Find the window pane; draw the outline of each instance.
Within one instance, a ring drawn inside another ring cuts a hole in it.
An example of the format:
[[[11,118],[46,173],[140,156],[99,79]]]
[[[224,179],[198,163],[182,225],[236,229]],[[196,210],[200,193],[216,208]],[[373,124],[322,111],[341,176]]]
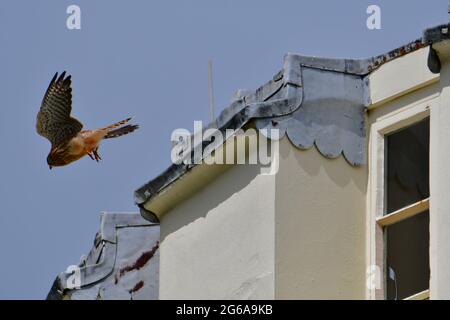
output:
[[[386,141],[387,151],[386,155],[387,159],[387,169],[386,194],[387,198],[386,205],[386,214],[390,213],[394,211],[421,200],[429,197],[429,117],[427,119],[395,133],[391,134],[386,137]]]
[[[430,273],[429,266],[429,214],[428,211],[397,223],[391,226],[386,227],[387,247],[387,299],[403,299],[420,292],[428,289]]]

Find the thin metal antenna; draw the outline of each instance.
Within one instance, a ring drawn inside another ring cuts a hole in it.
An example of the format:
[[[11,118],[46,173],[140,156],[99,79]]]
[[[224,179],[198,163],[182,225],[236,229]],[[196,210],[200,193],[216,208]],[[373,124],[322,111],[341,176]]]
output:
[[[213,77],[213,71],[212,60],[209,60],[208,63],[208,77],[209,93],[209,97],[210,117],[210,122],[213,122],[215,119],[215,100],[214,96]]]

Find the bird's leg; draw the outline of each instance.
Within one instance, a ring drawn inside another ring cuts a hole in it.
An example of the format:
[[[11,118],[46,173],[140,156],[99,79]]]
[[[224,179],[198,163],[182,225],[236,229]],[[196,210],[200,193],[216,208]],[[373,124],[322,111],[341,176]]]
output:
[[[96,148],[93,152],[94,157],[95,155],[95,159],[98,163],[99,160],[102,160],[99,154],[98,153],[98,148]]]
[[[94,157],[92,153],[87,153],[89,157],[93,160],[96,160]]]

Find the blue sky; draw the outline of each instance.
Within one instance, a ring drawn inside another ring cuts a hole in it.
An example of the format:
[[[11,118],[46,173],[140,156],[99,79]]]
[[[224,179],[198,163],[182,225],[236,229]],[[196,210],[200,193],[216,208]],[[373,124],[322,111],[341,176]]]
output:
[[[170,134],[176,128],[193,129],[193,120],[207,121],[209,117],[207,70],[209,58],[214,62],[214,81],[217,113],[226,106],[237,88],[253,89],[267,81],[281,68],[283,55],[288,52],[331,57],[366,57],[386,52],[421,36],[424,29],[448,21],[447,0],[422,1],[306,0],[186,0],[118,1],[96,0],[43,0],[37,1],[1,0],[0,5],[0,134],[2,138],[0,168],[0,299],[41,299],[45,297],[55,277],[69,265],[78,263],[81,255],[89,252],[99,225],[99,212],[104,211],[137,211],[133,198],[133,191],[170,165]],[[137,132],[123,138],[106,141],[99,150],[104,160],[98,164],[87,157],[66,167],[49,170],[45,160],[50,147],[49,142],[35,133],[35,118],[45,91],[54,73],[67,70],[73,77],[73,114],[89,128],[101,127],[133,115],[141,127]],[[382,29],[370,31],[366,26],[366,8],[370,3],[381,6]],[[66,9],[71,3],[81,7],[81,30],[67,30],[66,25]]]

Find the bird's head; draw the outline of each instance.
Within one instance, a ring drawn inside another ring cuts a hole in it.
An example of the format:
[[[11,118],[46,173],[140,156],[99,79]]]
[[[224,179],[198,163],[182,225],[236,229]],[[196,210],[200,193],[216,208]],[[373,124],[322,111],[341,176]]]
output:
[[[51,152],[47,157],[47,163],[49,167],[50,171],[52,169],[55,164],[55,162],[53,158],[53,154]]]
[[[64,156],[64,150],[63,150],[59,148],[55,148],[48,154],[47,159],[47,164],[49,165],[49,169],[51,169],[56,166],[60,166],[65,164],[63,154]]]
[[[47,159],[47,164],[49,165],[49,169],[51,169],[54,167],[59,166],[63,166],[69,163],[67,159],[67,146],[58,147],[60,146],[53,148],[52,148],[51,152],[48,154]]]

